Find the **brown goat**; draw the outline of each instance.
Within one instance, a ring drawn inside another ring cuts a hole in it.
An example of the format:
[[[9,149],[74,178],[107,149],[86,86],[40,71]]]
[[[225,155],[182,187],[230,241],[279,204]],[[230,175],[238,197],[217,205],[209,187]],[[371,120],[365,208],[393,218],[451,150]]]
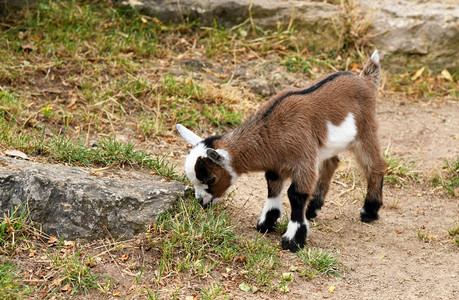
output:
[[[262,233],[274,231],[276,222],[281,215],[281,192],[285,179],[291,178],[292,182],[288,190],[288,195],[291,206],[291,217],[287,230],[282,239],[282,248],[295,251],[304,246],[308,231],[307,219],[315,218],[323,204],[334,172],[338,165],[338,154],[348,149],[354,153],[368,180],[367,194],[360,214],[362,222],[371,222],[378,219],[378,211],[382,203],[382,193],[383,179],[386,165],[381,153],[377,136],[376,107],[376,90],[380,82],[379,54],[375,51],[359,76],[351,72],[338,72],[318,79],[305,89],[283,91],[266,102],[244,123],[229,133],[203,139],[178,123],[177,129],[184,139],[194,146],[187,157],[185,165],[187,175],[195,189],[195,194],[203,206],[221,199],[225,192],[235,181],[240,174],[256,171],[264,171],[268,187],[268,196],[256,228]]]

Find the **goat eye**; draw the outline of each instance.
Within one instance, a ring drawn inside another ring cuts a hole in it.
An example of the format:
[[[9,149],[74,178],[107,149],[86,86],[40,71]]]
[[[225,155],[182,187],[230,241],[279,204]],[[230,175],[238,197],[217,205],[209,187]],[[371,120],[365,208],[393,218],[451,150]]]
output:
[[[216,177],[214,176],[210,178],[205,182],[209,185],[215,183]]]

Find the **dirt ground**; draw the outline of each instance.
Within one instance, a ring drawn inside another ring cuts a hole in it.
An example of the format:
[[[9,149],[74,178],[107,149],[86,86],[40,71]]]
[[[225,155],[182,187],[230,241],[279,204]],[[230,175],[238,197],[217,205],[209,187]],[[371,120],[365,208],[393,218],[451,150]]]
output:
[[[235,299],[323,299],[459,299],[459,248],[447,232],[459,223],[459,200],[450,196],[441,188],[435,188],[430,181],[433,176],[441,172],[445,159],[455,159],[459,154],[459,102],[412,103],[386,96],[378,100],[378,115],[382,148],[392,157],[402,158],[405,162],[414,164],[411,170],[417,172],[419,180],[405,181],[402,186],[394,183],[387,183],[384,188],[384,205],[380,211],[380,220],[370,224],[360,222],[359,213],[366,190],[364,181],[352,157],[348,154],[344,154],[323,208],[314,222],[310,222],[310,233],[306,246],[330,250],[339,255],[339,260],[346,269],[343,279],[319,274],[310,279],[296,275],[288,287],[290,292],[285,295],[276,290],[270,293],[264,291],[253,294],[241,291],[236,284],[222,279],[223,295]],[[157,267],[152,255],[142,250],[132,240],[127,248],[106,252],[101,262],[91,270],[93,274],[103,274],[115,279],[115,284],[111,287],[108,295],[104,296],[97,290],[91,290],[88,297],[80,293],[76,299],[98,298],[105,299],[142,299],[142,295],[130,290],[135,284],[140,266],[145,266],[144,274],[151,274]],[[235,230],[240,236],[254,238],[257,218],[261,212],[267,192],[263,174],[248,174],[240,177],[232,189],[235,193],[229,199],[228,208],[233,210]],[[48,267],[45,251],[39,250],[33,258],[29,252],[13,256],[13,262],[24,270],[24,278],[43,278],[52,272]],[[197,278],[179,281],[174,278],[172,284],[180,287],[179,297],[191,295],[200,295],[199,287],[209,286],[209,282],[223,278],[219,272],[223,268],[215,268],[211,273],[212,278]],[[184,171],[183,163],[188,151],[187,144],[177,136],[177,141],[171,144],[160,142],[152,147],[173,158],[178,164],[178,171]],[[84,254],[96,255],[111,247],[100,242],[78,245]],[[299,262],[290,252],[282,251],[281,256],[282,264],[288,267]],[[272,233],[263,237],[279,244],[282,236],[278,233]],[[48,293],[39,289],[30,298],[38,299],[45,297]],[[61,291],[54,295],[51,299],[75,297]],[[286,186],[284,192],[284,212],[289,213]],[[120,262],[119,257],[127,253],[131,259],[127,262]],[[170,294],[165,286],[165,292],[160,294],[160,299]],[[131,264],[137,264],[137,270],[129,270]],[[120,292],[116,298],[113,289]],[[144,285],[150,285],[147,279]]]
[[[384,205],[380,212],[380,219],[371,225],[359,222],[359,213],[365,191],[361,175],[350,155],[344,155],[323,208],[312,225],[306,246],[333,250],[339,254],[339,259],[348,270],[343,279],[322,276],[309,280],[296,276],[288,294],[263,295],[257,294],[250,297],[264,299],[277,298],[290,299],[459,299],[459,249],[447,232],[459,222],[459,198],[448,197],[443,190],[433,188],[430,179],[441,171],[445,159],[452,159],[459,155],[459,103],[455,102],[433,105],[429,103],[406,104],[402,99],[379,99],[378,107],[379,131],[383,150],[388,149],[389,155],[414,163],[414,171],[418,172],[420,181],[408,183],[404,187],[391,183],[384,186]],[[248,174],[240,177],[233,188],[236,193],[232,205],[244,212],[235,223],[241,234],[253,235],[257,218],[261,212],[267,192],[263,174]],[[280,242],[280,235],[274,232],[267,237]],[[284,190],[284,211],[289,212],[287,196]],[[234,298],[244,298],[248,295],[235,291]],[[419,238],[418,233],[426,235],[425,239]],[[346,179],[347,173],[356,179]],[[186,152],[182,151],[181,158],[185,158]],[[330,287],[334,287],[334,291],[330,293]]]

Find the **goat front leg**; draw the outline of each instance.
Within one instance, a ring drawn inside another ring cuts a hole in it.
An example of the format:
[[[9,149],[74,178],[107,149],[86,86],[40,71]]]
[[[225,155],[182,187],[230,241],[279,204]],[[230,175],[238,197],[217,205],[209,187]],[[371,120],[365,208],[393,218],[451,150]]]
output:
[[[320,170],[319,180],[318,181],[314,192],[311,200],[309,201],[306,212],[306,217],[308,220],[313,219],[317,216],[318,212],[324,204],[324,199],[329,189],[332,177],[339,163],[339,159],[337,155],[323,161]]]
[[[301,193],[298,189],[297,185],[294,180],[288,190],[288,195],[291,206],[291,218],[288,224],[287,230],[282,237],[282,248],[285,250],[289,250],[292,252],[296,252],[305,246],[307,236],[309,228],[308,229],[308,224],[305,218],[305,206],[309,195],[305,193]]]
[[[275,231],[276,223],[277,219],[281,217],[282,207],[282,197],[281,193],[283,185],[283,180],[276,172],[268,171],[265,174],[268,187],[268,197],[264,205],[262,213],[258,219],[257,230],[262,233],[272,232]]]

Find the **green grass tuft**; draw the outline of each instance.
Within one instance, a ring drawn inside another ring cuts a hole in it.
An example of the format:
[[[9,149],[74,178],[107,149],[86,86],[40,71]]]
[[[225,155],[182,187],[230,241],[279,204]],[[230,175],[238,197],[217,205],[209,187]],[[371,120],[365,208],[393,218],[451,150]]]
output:
[[[19,271],[16,266],[7,261],[0,265],[0,299],[21,299],[33,292],[33,288],[26,285],[20,282],[21,277],[22,276],[18,275]]]
[[[452,237],[454,242],[459,246],[459,222],[456,226],[449,230],[448,229],[448,234]]]
[[[452,161],[446,160],[444,166],[445,174],[441,174],[436,176],[431,180],[435,187],[440,186],[446,190],[450,196],[454,197],[459,195],[459,157],[457,157],[456,160],[450,160]]]
[[[413,162],[407,162],[400,158],[393,157],[389,155],[387,149],[383,154],[386,161],[387,166],[386,173],[384,179],[385,182],[390,182],[395,183],[401,186],[405,187],[407,183],[418,181],[420,180],[418,174],[414,169],[415,163]]]
[[[59,273],[53,282],[56,288],[47,295],[48,298],[58,291],[62,290],[63,288],[72,295],[76,295],[83,291],[86,296],[89,290],[93,289],[97,290],[101,289],[101,285],[99,282],[102,277],[109,281],[111,280],[105,276],[97,274],[92,274],[91,270],[85,263],[81,261],[81,250],[74,254],[67,254],[62,257],[59,250],[53,255],[49,255],[49,258],[52,264],[59,272]]]
[[[308,270],[304,270],[301,275],[305,276],[312,277],[317,274],[323,274],[332,276],[337,277],[342,277],[341,273],[344,269],[341,264],[338,260],[337,256],[331,251],[325,251],[321,249],[317,248],[305,248],[296,253],[297,257],[313,271]]]
[[[299,72],[307,74],[310,73],[311,67],[309,62],[301,57],[301,56],[294,55],[290,55],[285,58],[281,63],[281,65],[284,65],[287,69],[287,71],[294,73]]]
[[[15,247],[17,242],[21,240],[27,239],[30,233],[31,226],[31,222],[29,218],[29,213],[25,203],[24,203],[16,207],[12,206],[9,214],[4,216],[1,220],[0,225],[0,253],[14,253]]]

